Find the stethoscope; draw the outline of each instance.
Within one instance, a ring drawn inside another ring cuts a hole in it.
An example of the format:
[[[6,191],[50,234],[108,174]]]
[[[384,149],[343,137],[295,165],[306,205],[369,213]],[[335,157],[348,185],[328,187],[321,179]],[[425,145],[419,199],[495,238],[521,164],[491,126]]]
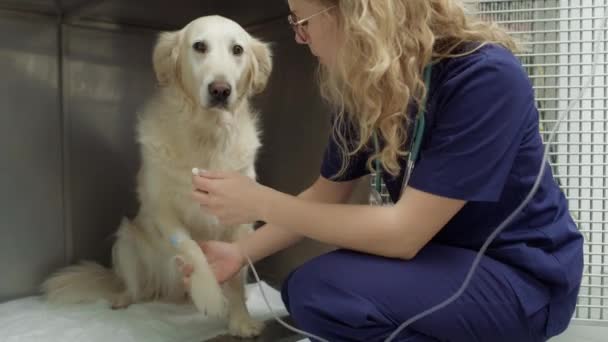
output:
[[[420,107],[415,119],[413,133],[413,138],[410,143],[410,147],[407,160],[405,173],[400,192],[402,194],[409,181],[419,154],[425,127],[426,98],[429,96],[425,96]],[[375,187],[372,188],[370,194],[370,204],[375,205],[385,205],[389,203],[383,203],[381,194],[382,186],[382,171],[380,162],[377,158],[374,162],[375,168]],[[429,63],[424,70],[424,81],[427,91],[427,95],[430,90],[430,83],[432,66]],[[377,155],[380,150],[377,134],[374,131],[373,135],[375,151]]]

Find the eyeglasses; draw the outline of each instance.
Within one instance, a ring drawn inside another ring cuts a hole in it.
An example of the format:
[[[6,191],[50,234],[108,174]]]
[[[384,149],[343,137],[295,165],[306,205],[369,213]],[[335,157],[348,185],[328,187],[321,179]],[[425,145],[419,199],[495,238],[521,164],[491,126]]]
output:
[[[298,19],[296,15],[292,13],[288,15],[288,22],[292,27],[299,39],[303,42],[308,42],[309,38],[308,33],[305,27],[308,25],[308,21],[313,18],[330,10],[336,6],[331,6],[309,16],[303,19]]]

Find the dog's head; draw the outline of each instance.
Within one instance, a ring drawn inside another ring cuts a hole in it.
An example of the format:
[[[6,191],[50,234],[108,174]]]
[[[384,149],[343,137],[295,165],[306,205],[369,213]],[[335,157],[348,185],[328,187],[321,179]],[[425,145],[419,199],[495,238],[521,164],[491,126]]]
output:
[[[153,53],[153,62],[158,81],[161,86],[178,86],[196,103],[205,108],[213,108],[232,111],[241,99],[258,93],[264,90],[272,68],[271,53],[268,45],[251,36],[236,22],[220,16],[209,16],[196,19],[179,31],[161,33]]]

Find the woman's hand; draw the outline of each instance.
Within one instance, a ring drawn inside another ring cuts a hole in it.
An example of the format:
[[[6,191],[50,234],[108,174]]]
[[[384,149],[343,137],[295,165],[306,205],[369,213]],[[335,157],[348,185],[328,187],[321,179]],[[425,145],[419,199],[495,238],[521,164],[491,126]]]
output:
[[[250,178],[237,172],[215,172],[203,171],[193,177],[193,183],[195,187],[194,198],[202,207],[211,214],[215,215],[222,224],[229,225],[252,223],[258,220],[263,220],[263,214],[265,202],[264,197],[270,189],[259,184]]]
[[[208,262],[218,282],[221,284],[231,279],[238,274],[247,261],[239,246],[235,243],[231,243],[218,241],[198,242]],[[176,262],[180,270],[183,274],[183,280],[187,289],[190,289],[190,276],[193,271],[192,264],[185,264],[178,258]]]

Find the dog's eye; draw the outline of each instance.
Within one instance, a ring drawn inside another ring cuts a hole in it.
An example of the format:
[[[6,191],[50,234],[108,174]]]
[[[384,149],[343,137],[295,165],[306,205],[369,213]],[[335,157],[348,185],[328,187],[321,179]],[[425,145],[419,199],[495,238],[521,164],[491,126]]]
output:
[[[202,53],[206,53],[208,49],[207,45],[205,42],[199,41],[200,42],[195,42],[193,45],[193,49],[198,52]]]
[[[243,47],[240,45],[234,45],[232,49],[234,55],[239,56],[243,54]]]

